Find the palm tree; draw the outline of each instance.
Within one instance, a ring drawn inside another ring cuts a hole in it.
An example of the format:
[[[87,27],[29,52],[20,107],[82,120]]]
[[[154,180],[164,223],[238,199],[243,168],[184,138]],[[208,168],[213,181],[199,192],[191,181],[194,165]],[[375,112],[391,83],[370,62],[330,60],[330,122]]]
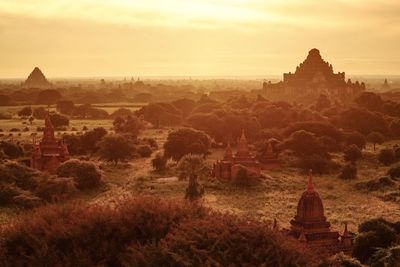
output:
[[[186,190],[185,198],[191,200],[195,200],[201,197],[204,193],[204,187],[198,183],[198,178],[206,174],[208,170],[204,163],[203,155],[196,155],[188,154],[183,157],[179,162],[178,166],[178,170],[180,173],[180,178],[184,179],[188,178],[188,186]]]

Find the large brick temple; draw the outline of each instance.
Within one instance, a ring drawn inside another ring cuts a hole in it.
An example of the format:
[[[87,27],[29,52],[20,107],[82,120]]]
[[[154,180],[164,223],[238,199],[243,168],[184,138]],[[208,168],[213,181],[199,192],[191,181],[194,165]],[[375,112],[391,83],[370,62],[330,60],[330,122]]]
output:
[[[334,254],[339,252],[343,252],[350,255],[352,251],[353,236],[349,234],[346,223],[343,233],[341,234],[337,231],[331,229],[331,226],[324,214],[324,209],[322,201],[317,191],[315,190],[313,182],[312,172],[310,171],[307,187],[303,193],[298,203],[296,215],[290,222],[291,228],[287,230],[289,235],[304,243],[309,247],[328,254]]]
[[[365,90],[365,83],[353,82],[350,79],[346,81],[344,72],[334,73],[332,65],[322,59],[319,50],[314,48],[310,50],[307,57],[296,69],[294,73],[283,73],[283,80],[277,83],[273,83],[265,81],[263,84],[263,93],[272,98],[289,98],[299,96],[324,94],[336,98],[352,98]]]
[[[37,169],[41,171],[46,171],[50,173],[55,173],[56,170],[61,163],[69,159],[69,153],[67,145],[61,140],[56,140],[54,133],[54,128],[48,115],[45,119],[45,125],[42,139],[37,145],[35,138],[33,140],[33,145],[31,157],[31,167]]]

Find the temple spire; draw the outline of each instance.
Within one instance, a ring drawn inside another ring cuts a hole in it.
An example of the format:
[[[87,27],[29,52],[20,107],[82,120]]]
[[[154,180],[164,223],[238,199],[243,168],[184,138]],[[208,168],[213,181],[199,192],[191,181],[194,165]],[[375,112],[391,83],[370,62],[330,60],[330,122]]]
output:
[[[345,224],[345,226],[342,236],[344,237],[348,237],[349,236],[348,227],[348,223],[347,222],[343,223]]]
[[[227,146],[225,152],[224,158],[225,160],[232,159],[233,157],[232,150],[230,145],[230,141],[228,141]]]
[[[238,143],[237,151],[236,156],[239,157],[249,157],[250,155],[249,151],[246,137],[244,131],[244,129],[242,129],[242,133]]]
[[[311,192],[314,191],[313,176],[312,169],[309,170],[309,175],[307,187],[307,191]]]

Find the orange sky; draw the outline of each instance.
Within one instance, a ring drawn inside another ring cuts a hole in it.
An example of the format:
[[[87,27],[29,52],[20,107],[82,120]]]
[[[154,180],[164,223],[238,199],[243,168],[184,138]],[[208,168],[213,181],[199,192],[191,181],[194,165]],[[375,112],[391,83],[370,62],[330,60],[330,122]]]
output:
[[[345,71],[349,74],[400,74],[400,0],[326,0],[322,1],[308,0],[200,0],[37,0],[0,0],[0,77],[26,77],[34,66],[39,66],[48,77],[88,76],[207,75],[272,75],[295,70],[296,65],[306,57],[308,50],[314,47],[318,48],[324,58],[333,64],[335,71]]]

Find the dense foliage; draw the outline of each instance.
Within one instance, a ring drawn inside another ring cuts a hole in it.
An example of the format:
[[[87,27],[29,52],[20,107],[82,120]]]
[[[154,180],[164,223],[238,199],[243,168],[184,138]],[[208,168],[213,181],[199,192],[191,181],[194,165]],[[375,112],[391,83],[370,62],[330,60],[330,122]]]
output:
[[[188,154],[192,154],[205,155],[207,154],[211,144],[211,141],[208,135],[203,132],[188,128],[182,128],[169,133],[166,141],[164,145],[164,154],[166,158],[171,158],[178,161],[184,156]]]
[[[0,244],[0,266],[14,266],[171,266],[195,266],[208,265],[257,266],[264,263],[268,266],[305,266],[313,259],[282,236],[270,230],[265,224],[248,219],[240,219],[236,216],[215,213],[196,205],[147,197],[138,197],[115,201],[113,205],[87,204],[80,203],[57,206],[49,206],[18,218],[12,226],[4,227]]]

